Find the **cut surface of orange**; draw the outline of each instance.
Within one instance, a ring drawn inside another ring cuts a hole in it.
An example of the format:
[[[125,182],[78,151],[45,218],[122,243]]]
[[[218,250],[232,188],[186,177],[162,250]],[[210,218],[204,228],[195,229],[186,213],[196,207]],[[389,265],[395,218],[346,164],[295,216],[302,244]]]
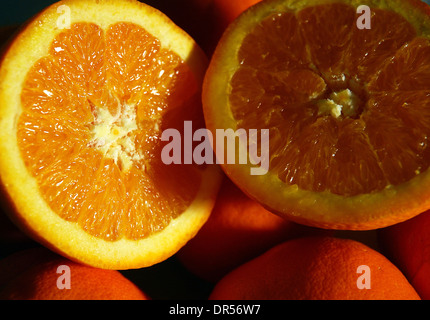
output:
[[[269,130],[268,174],[250,175],[251,160],[247,164],[223,164],[224,159],[219,159],[225,172],[242,190],[272,211],[298,222],[324,228],[345,229],[374,229],[405,220],[430,208],[429,188],[430,184],[430,149],[427,141],[430,134],[430,7],[419,1],[400,1],[310,0],[306,1],[268,0],[254,6],[241,15],[225,32],[213,56],[204,82],[203,101],[206,124],[210,130],[222,129]],[[265,155],[258,133],[257,137],[235,145],[237,154],[256,145],[260,156]],[[369,8],[370,29],[362,28],[359,23],[364,17],[364,11],[357,10],[362,4]]]
[[[207,63],[204,54],[190,37],[160,12],[138,1],[116,0],[93,1],[71,0],[60,2],[49,7],[26,25],[5,53],[0,70],[0,93],[1,149],[0,170],[3,187],[11,205],[11,217],[18,225],[44,244],[70,258],[93,266],[112,269],[126,269],[148,266],[161,261],[172,255],[196,233],[206,220],[212,208],[221,177],[215,166],[167,165],[162,162],[161,152],[166,143],[160,139],[164,129],[176,128],[180,130],[186,120],[193,121],[194,129],[204,125],[200,99],[201,84]]]

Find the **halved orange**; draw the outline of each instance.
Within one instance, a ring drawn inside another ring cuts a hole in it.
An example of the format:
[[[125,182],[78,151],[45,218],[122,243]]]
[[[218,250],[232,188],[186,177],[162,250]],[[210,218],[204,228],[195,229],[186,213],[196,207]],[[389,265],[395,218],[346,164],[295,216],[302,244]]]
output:
[[[430,208],[430,149],[428,143],[430,130],[430,7],[420,1],[324,0],[266,0],[252,7],[241,15],[225,32],[212,58],[203,86],[203,103],[206,125],[211,131],[231,129],[233,133],[239,134],[239,129],[246,134],[247,141],[238,139],[235,144],[236,160],[219,159],[226,174],[246,193],[272,211],[297,222],[324,228],[365,230],[383,227],[408,219]],[[252,175],[250,169],[261,164],[249,157],[249,149],[256,146],[259,156],[267,154],[268,170],[266,174]],[[261,134],[263,129],[269,130],[269,152],[263,152]],[[228,154],[228,144],[218,140],[214,146]],[[240,164],[238,155],[245,153],[248,157],[246,164]],[[361,4],[370,8],[370,16],[360,9]],[[360,23],[370,21],[370,29],[363,28]]]
[[[161,140],[162,131],[169,128],[183,129],[185,120],[191,120],[195,129],[204,125],[201,107],[201,84],[207,65],[207,58],[191,38],[159,11],[136,1],[114,0],[65,0],[50,6],[26,25],[6,51],[0,68],[0,173],[4,194],[13,210],[8,213],[14,221],[34,238],[50,248],[72,259],[92,266],[109,269],[140,268],[160,262],[173,254],[197,233],[210,214],[221,179],[217,166],[168,165],[163,162],[161,151],[167,143]]]

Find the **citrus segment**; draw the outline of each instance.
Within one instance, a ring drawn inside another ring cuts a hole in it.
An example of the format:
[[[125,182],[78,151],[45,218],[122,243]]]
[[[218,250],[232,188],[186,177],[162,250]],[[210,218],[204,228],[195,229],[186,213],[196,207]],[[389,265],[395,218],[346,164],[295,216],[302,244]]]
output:
[[[257,24],[253,30],[246,35],[239,49],[238,58],[241,66],[250,66],[264,70],[277,71],[282,71],[305,65],[310,61],[306,52],[305,41],[301,33],[298,21],[295,15],[287,12],[273,15]]]
[[[428,111],[427,96],[430,62],[428,33],[430,28],[424,7],[413,2],[402,4],[401,10],[394,4],[376,4],[372,1],[361,3],[369,5],[371,12],[371,30],[359,28],[356,2],[347,0],[336,3],[311,1],[301,3],[285,0],[274,0],[255,5],[236,20],[225,33],[215,52],[205,79],[203,99],[206,122],[210,129],[270,129],[269,157],[269,173],[260,177],[251,177],[248,165],[223,164],[224,169],[231,179],[250,195],[274,211],[300,222],[320,226],[342,228],[372,228],[392,223],[396,218],[384,220],[381,216],[389,215],[407,200],[393,200],[394,194],[402,194],[407,197],[406,185],[427,169],[430,163],[427,148],[428,129],[425,125]],[[400,210],[399,221],[418,213],[430,204],[421,195],[413,208]],[[340,209],[355,208],[350,212],[333,212]],[[408,7],[414,15],[404,15]],[[257,189],[263,183],[265,190]]]
[[[371,13],[371,29],[360,29],[354,26],[351,31],[351,37],[349,45],[343,55],[347,68],[355,77],[363,82],[369,81],[374,75],[393,54],[397,50],[403,45],[414,38],[416,35],[416,31],[408,21],[400,15],[391,11],[376,8],[372,8]]]
[[[301,29],[311,54],[311,61],[322,74],[327,73],[327,78],[329,79],[341,76],[343,60],[342,55],[350,43],[351,34],[355,20],[355,9],[350,5],[339,3],[329,4],[313,6],[300,10],[297,14]]]
[[[424,92],[418,91],[413,92],[396,92],[371,95],[368,102],[367,111],[363,116],[366,126],[366,133],[388,182],[392,185],[397,185],[407,181],[428,168],[430,162],[429,151],[427,147],[427,137],[429,133],[429,128],[419,124],[426,120],[426,113],[428,113],[428,98]],[[396,137],[396,143],[392,143],[393,137]]]
[[[430,86],[429,84],[430,76],[430,42],[428,38],[417,37],[400,48],[388,63],[384,67],[378,75],[370,81],[369,88],[370,91],[399,91],[397,90],[407,91],[428,90]]]
[[[85,97],[88,100],[92,100],[99,96],[106,78],[104,65],[105,47],[105,43],[103,40],[104,32],[99,26],[93,23],[77,23],[71,25],[70,29],[66,29],[58,34],[53,40],[50,45],[49,54],[54,64],[58,67],[69,82],[68,86],[64,87],[62,91],[69,91],[73,93],[79,93],[81,97]],[[32,78],[32,74],[28,74],[27,78]],[[69,89],[71,84],[73,89]]]

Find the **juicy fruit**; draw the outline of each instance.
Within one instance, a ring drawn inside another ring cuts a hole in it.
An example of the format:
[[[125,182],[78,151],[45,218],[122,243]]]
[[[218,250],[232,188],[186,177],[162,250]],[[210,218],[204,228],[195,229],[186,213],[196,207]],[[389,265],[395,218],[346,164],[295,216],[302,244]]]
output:
[[[377,252],[358,242],[351,240],[326,237],[308,237],[299,239],[290,240],[273,248],[260,256],[234,270],[222,279],[215,287],[210,298],[214,300],[233,299],[239,299],[262,300],[266,299],[309,300],[420,300],[419,296],[400,271],[387,259]],[[362,284],[366,281],[359,278],[363,270],[358,268],[365,265],[370,275],[370,289],[359,288],[358,283]]]
[[[1,148],[3,156],[0,160],[0,176],[12,208],[9,212],[11,219],[35,239],[52,249],[72,259],[94,266],[111,269],[123,269],[143,267],[162,261],[173,254],[195,234],[210,214],[220,180],[216,166],[179,165],[166,166],[161,159],[161,151],[165,142],[161,141],[161,133],[168,128],[176,128],[186,120],[193,121],[195,129],[203,126],[200,98],[200,89],[207,59],[194,41],[160,12],[136,1],[93,1],[71,0],[52,5],[31,21],[17,36],[7,50],[1,66],[0,81]],[[66,4],[72,12],[70,28],[59,28],[57,8]]]
[[[430,206],[427,193],[430,156],[426,141],[429,134],[427,120],[429,107],[428,80],[430,74],[428,9],[424,4],[398,1],[379,5],[370,1],[360,3],[369,5],[372,13],[372,30],[363,30],[356,27],[357,14],[354,0],[322,4],[317,1],[305,1],[298,3],[286,0],[273,0],[255,5],[230,26],[219,43],[205,78],[203,100],[206,123],[209,129],[270,129],[270,173],[263,176],[250,176],[246,165],[224,164],[223,169],[231,179],[250,195],[269,209],[297,222],[325,228],[369,230],[393,224],[418,214]],[[405,15],[408,10],[414,14]]]

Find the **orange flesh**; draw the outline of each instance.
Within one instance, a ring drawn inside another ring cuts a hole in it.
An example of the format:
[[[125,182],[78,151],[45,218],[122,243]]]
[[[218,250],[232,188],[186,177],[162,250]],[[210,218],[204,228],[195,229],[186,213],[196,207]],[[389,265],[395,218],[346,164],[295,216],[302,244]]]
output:
[[[350,196],[378,191],[389,185],[397,185],[409,180],[430,166],[430,151],[427,140],[430,135],[430,40],[417,36],[410,23],[396,13],[372,8],[372,26],[370,30],[360,30],[355,26],[358,16],[352,6],[343,4],[331,4],[322,6],[309,7],[297,12],[285,12],[271,15],[263,20],[245,37],[238,54],[240,64],[231,81],[230,105],[239,127],[247,129],[270,129],[270,170],[278,175],[281,180],[288,184],[296,184],[303,189],[313,191],[328,191],[337,195]]]
[[[39,60],[29,71],[21,95],[23,110],[18,122],[18,135],[19,145],[26,165],[37,181],[41,193],[52,209],[65,220],[76,222],[90,234],[108,241],[123,238],[138,240],[164,228],[187,208],[195,196],[200,184],[200,175],[193,165],[166,166],[161,162],[161,151],[164,143],[160,139],[162,131],[167,128],[179,128],[183,121],[200,119],[198,85],[190,69],[176,54],[161,47],[159,41],[141,27],[130,23],[119,23],[112,25],[105,31],[92,23],[76,23],[56,37],[50,47],[49,55]]]

